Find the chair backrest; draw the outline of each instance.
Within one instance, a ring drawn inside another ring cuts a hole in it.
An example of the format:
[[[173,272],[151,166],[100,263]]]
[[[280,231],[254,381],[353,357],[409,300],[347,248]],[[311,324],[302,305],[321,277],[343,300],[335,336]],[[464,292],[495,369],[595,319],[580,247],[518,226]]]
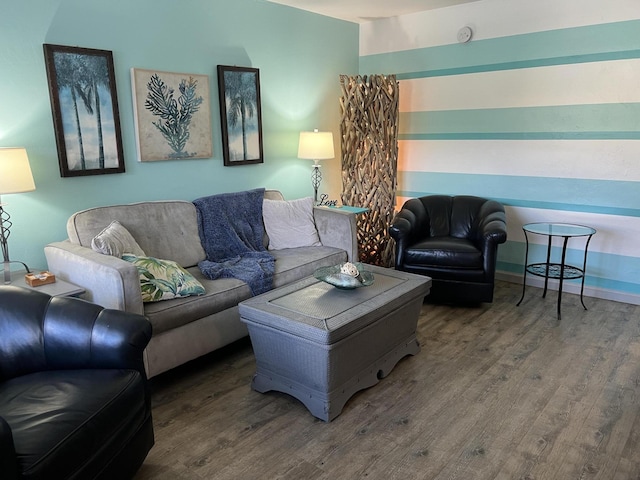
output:
[[[142,353],[151,338],[151,325],[144,316],[116,310],[109,310],[77,298],[61,297],[52,297],[42,292],[14,286],[0,286],[0,381],[35,372],[59,369],[105,368],[129,368],[144,372]]]
[[[470,238],[475,236],[479,222],[479,215],[483,206],[488,200],[480,197],[464,195],[455,196],[441,195],[432,195],[417,198],[424,211],[419,214],[413,213],[422,220],[417,224],[422,225],[423,235],[432,237],[449,236],[460,238]],[[412,210],[419,208],[417,203]]]
[[[43,293],[24,289],[13,286],[1,286],[0,294],[0,380],[4,380],[35,371],[44,370],[46,363],[44,348],[43,317],[49,306],[51,297]]]

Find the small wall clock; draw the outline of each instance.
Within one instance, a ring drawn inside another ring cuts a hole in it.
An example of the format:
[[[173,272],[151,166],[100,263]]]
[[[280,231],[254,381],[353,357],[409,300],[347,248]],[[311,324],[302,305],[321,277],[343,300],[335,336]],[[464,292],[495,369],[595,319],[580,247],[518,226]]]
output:
[[[465,26],[460,29],[457,34],[457,39],[459,43],[466,43],[470,41],[473,33],[471,28],[467,26]]]

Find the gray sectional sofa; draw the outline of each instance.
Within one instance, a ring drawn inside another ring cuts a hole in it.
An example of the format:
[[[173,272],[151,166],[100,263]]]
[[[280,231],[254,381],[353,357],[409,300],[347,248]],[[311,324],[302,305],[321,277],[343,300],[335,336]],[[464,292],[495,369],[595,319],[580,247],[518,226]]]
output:
[[[153,328],[152,338],[145,351],[145,365],[149,378],[226,345],[247,335],[246,326],[239,320],[238,303],[252,296],[248,284],[233,278],[210,280],[204,277],[197,265],[206,258],[198,230],[197,210],[191,201],[155,201],[93,208],[76,213],[69,218],[67,225],[68,239],[46,245],[45,250],[49,270],[59,278],[83,287],[87,291],[84,298],[101,306],[144,315],[150,320]],[[130,232],[147,256],[176,261],[205,286],[205,294],[144,304],[142,299],[139,274],[136,266],[118,257],[98,253],[91,248],[91,240],[116,219]],[[356,220],[354,215],[345,211],[323,207],[313,207],[313,216],[321,245],[269,251],[275,258],[274,288],[287,284],[311,274],[319,267],[357,260]],[[284,200],[280,192],[266,189],[264,197],[273,200]]]

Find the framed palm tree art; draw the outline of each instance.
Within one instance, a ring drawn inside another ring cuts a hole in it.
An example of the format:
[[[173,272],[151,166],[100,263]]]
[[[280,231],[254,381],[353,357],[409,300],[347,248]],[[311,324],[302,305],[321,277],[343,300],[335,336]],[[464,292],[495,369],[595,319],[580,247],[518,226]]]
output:
[[[229,166],[263,163],[262,125],[261,116],[259,70],[255,68],[217,65],[219,91],[224,165]]]
[[[44,44],[44,53],[61,177],[67,177],[119,173],[125,171],[112,51],[48,44]]]

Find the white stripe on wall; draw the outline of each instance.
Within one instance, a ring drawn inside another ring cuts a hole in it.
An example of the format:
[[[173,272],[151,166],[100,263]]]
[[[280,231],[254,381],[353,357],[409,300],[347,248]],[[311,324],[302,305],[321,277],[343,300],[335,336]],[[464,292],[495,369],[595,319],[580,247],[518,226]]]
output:
[[[629,103],[640,102],[640,59],[632,59],[576,64],[551,66],[416,79],[400,81],[400,111],[405,112],[495,108],[620,103]]]
[[[505,206],[507,218],[507,234],[509,241],[526,241],[521,226],[528,223],[547,222],[570,223],[590,226],[597,230],[597,234],[592,238],[589,248],[589,252],[594,252],[633,257],[637,257],[639,248],[637,240],[640,236],[640,218],[577,212],[548,210]],[[547,240],[543,236],[533,235],[528,239],[533,243],[546,244]]]
[[[548,222],[569,223],[589,226],[597,230],[597,234],[592,238],[589,248],[590,252],[634,257],[638,257],[638,245],[637,240],[640,236],[640,218],[565,211],[505,206],[507,221],[507,235],[508,241],[525,242],[522,226],[527,223]],[[547,240],[543,236],[531,235],[530,242],[545,245]],[[405,202],[411,198],[398,196],[396,200],[396,209],[399,210]]]
[[[622,181],[640,181],[640,142],[636,140],[583,140],[579,141],[551,140],[514,141],[506,140],[438,140],[432,141],[404,140],[399,142],[398,171],[527,176]]]

